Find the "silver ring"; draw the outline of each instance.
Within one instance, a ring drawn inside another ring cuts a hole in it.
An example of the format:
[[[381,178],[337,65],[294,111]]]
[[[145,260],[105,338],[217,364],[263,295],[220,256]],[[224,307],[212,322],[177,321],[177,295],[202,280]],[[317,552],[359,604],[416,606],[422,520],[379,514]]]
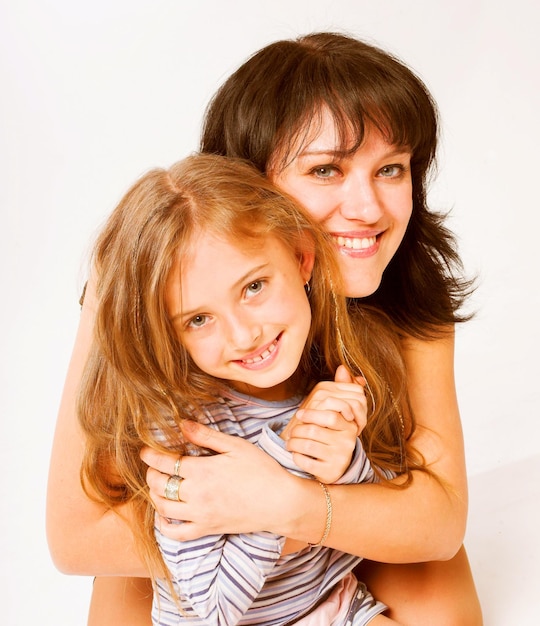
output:
[[[179,493],[180,485],[183,480],[181,477],[174,475],[168,478],[165,488],[164,493],[164,497],[169,500],[174,501],[180,501],[180,495]]]
[[[182,457],[179,457],[176,461],[174,466],[173,475],[176,476],[181,476],[180,473],[180,468],[182,460]]]

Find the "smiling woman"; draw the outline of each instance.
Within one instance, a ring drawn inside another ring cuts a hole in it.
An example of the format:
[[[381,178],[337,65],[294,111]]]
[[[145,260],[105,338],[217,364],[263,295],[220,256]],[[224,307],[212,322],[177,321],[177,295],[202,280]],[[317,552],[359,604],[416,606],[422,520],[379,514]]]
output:
[[[410,166],[411,154],[408,148],[390,145],[377,129],[369,129],[360,148],[355,148],[356,140],[352,135],[347,141],[348,149],[342,148],[333,117],[325,107],[321,114],[320,123],[314,124],[316,130],[310,132],[303,145],[292,146],[293,159],[281,170],[271,171],[271,177],[280,188],[300,201],[333,237],[339,250],[341,266],[345,282],[345,292],[351,297],[362,297],[370,295],[378,289],[384,272],[402,242],[413,209],[411,170]]]
[[[428,209],[427,183],[437,150],[439,112],[424,83],[399,60],[375,46],[338,33],[316,33],[293,40],[278,41],[259,50],[225,81],[209,104],[200,147],[207,152],[242,158],[252,163],[297,200],[329,231],[337,248],[351,316],[367,319],[375,310],[395,324],[407,370],[409,396],[417,427],[409,439],[444,482],[432,481],[420,472],[405,491],[356,485],[341,489],[340,514],[336,514],[328,541],[336,548],[386,563],[365,563],[360,576],[390,605],[390,616],[403,623],[481,625],[482,617],[466,554],[461,546],[467,515],[467,490],[462,431],[454,384],[454,324],[469,319],[460,309],[473,287],[463,276],[454,238],[445,226],[444,217]],[[250,477],[251,452],[237,443],[199,430],[190,439],[224,453],[219,472],[209,484],[210,459],[193,459],[191,473],[194,486],[187,509],[194,523],[169,531],[181,539],[217,532],[270,529],[300,540],[312,531],[310,509],[314,492],[294,493],[270,473]],[[174,517],[174,507],[165,507],[159,490],[172,465],[170,458],[147,453],[148,481],[157,511]],[[377,340],[376,333],[366,332],[357,338],[367,350]],[[252,505],[264,489],[268,506]],[[242,503],[240,518],[231,503]],[[280,508],[271,505],[280,494]]]

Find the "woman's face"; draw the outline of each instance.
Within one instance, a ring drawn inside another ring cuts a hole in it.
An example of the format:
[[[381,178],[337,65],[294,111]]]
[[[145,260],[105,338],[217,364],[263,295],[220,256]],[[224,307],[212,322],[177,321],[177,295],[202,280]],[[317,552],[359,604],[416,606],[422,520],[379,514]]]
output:
[[[380,285],[383,273],[402,241],[412,212],[412,184],[410,168],[411,154],[404,148],[388,144],[376,129],[367,131],[364,141],[358,150],[350,155],[339,152],[339,140],[331,114],[323,114],[320,132],[303,146],[293,147],[295,158],[283,169],[270,175],[276,185],[299,201],[332,236],[337,248],[348,297],[365,297],[375,292]]]

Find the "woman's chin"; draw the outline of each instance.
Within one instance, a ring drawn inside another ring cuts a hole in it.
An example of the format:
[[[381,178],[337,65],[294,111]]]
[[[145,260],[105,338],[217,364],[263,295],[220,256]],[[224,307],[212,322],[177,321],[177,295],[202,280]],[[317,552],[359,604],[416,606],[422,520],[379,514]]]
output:
[[[345,279],[344,283],[346,296],[350,298],[364,298],[370,296],[376,292],[380,285],[382,276],[379,276],[365,277],[352,279]]]

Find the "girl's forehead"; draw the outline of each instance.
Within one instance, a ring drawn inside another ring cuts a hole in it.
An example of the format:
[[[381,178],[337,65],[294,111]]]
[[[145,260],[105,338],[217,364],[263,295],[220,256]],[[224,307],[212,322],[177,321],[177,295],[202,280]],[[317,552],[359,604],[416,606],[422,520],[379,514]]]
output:
[[[206,228],[202,227],[192,233],[188,241],[184,242],[178,250],[176,264],[185,267],[202,254],[206,250],[218,248],[225,253],[229,251],[249,256],[265,248],[270,241],[275,238],[270,234],[264,235],[254,229],[247,232],[243,230],[242,234],[228,233],[209,227]]]

